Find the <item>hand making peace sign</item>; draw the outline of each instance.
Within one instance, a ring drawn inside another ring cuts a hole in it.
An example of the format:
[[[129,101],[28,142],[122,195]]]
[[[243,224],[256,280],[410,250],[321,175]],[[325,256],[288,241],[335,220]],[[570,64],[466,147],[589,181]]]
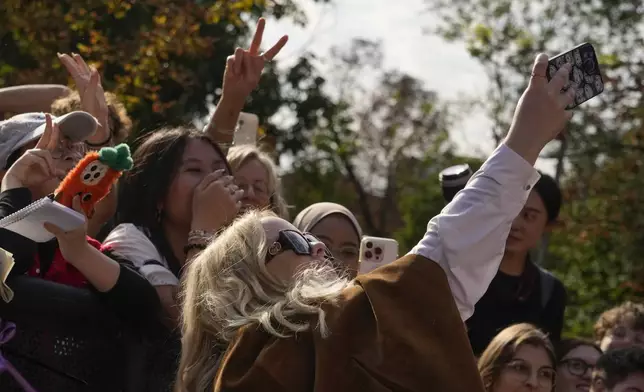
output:
[[[249,49],[245,50],[241,48],[236,49],[234,55],[229,56],[227,59],[223,82],[223,89],[222,96],[244,100],[257,86],[266,63],[271,62],[288,41],[288,36],[284,35],[266,52],[260,53],[260,49],[265,25],[265,18],[260,18]]]

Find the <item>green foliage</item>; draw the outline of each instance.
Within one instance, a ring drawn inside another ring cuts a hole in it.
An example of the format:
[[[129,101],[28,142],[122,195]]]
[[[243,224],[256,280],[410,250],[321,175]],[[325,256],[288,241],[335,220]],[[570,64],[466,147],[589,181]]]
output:
[[[217,0],[179,2],[168,0],[131,1],[101,0],[90,0],[83,2],[64,0],[59,2],[7,0],[0,5],[0,85],[5,86],[35,83],[65,83],[69,78],[56,56],[56,52],[73,52],[81,54],[88,62],[100,70],[105,90],[115,93],[123,100],[129,113],[135,121],[135,130],[146,131],[161,125],[183,124],[208,113],[208,97],[216,92],[221,86],[226,57],[233,53],[235,47],[247,44],[250,31],[249,20],[254,20],[261,16],[290,17],[304,24],[305,18],[294,1],[248,0],[223,1]],[[282,98],[283,87],[298,90],[297,86],[289,86],[287,81],[302,82],[297,76],[303,66],[299,64],[292,70],[287,71],[285,86],[281,84],[274,66],[266,71],[259,88],[244,109],[267,119],[285,104],[297,106],[298,116],[308,117],[308,111],[316,110],[315,102],[307,101],[299,108],[300,99],[294,94]],[[268,133],[279,135],[282,130],[270,123],[263,125]],[[306,91],[305,96],[313,95],[315,91]]]
[[[563,214],[565,229],[553,235],[547,264],[567,285],[570,302],[566,318],[566,329],[569,334],[588,335],[594,321],[600,312],[626,299],[642,295],[642,283],[636,279],[644,264],[643,239],[644,217],[641,168],[643,152],[642,144],[644,52],[640,51],[644,44],[644,17],[640,2],[626,0],[596,1],[590,2],[579,0],[566,1],[548,0],[537,2],[525,0],[426,0],[441,23],[435,30],[446,38],[465,43],[473,57],[483,65],[491,82],[490,91],[481,102],[496,124],[493,138],[498,142],[507,130],[515,104],[526,83],[535,54],[542,50],[552,55],[566,51],[583,42],[591,42],[597,51],[606,88],[603,95],[576,109],[573,122],[566,131],[567,146],[563,184],[566,196]]]
[[[439,211],[443,204],[442,197],[426,197],[441,194],[436,177],[441,164],[448,162],[450,146],[447,142],[446,116],[434,93],[427,90],[420,81],[408,75],[384,69],[382,65],[383,57],[379,43],[357,38],[349,46],[332,49],[327,82],[334,88],[324,88],[330,94],[323,99],[325,108],[292,135],[300,139],[286,146],[295,157],[293,169],[287,176],[289,194],[298,211],[312,203],[325,200],[344,204],[357,215],[366,234],[380,236],[397,236],[404,247],[421,238],[429,218]],[[422,206],[414,204],[414,196],[423,193]],[[365,74],[372,78],[363,84]],[[308,146],[299,149],[291,147]]]

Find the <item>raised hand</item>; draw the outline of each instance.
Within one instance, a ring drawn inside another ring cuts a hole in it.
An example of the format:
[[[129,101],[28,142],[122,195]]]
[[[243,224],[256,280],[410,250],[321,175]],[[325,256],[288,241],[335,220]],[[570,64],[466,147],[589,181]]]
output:
[[[288,40],[288,36],[284,35],[268,50],[262,53],[260,51],[265,25],[265,18],[260,18],[249,49],[236,48],[234,55],[227,57],[226,67],[223,81],[222,98],[231,98],[243,101],[257,86],[266,63],[272,61],[285,45]]]
[[[230,222],[235,218],[241,205],[240,201],[244,192],[232,183],[233,179],[232,176],[226,175],[222,169],[207,175],[194,190],[192,208],[192,215],[191,230],[217,231]]]
[[[57,124],[53,123],[51,116],[47,113],[46,118],[46,127],[44,132],[34,149],[27,150],[7,171],[2,181],[2,191],[21,187],[36,188],[53,179],[60,178],[66,174],[62,171],[57,169],[52,156],[52,152],[57,149],[60,142],[60,131]]]
[[[71,55],[58,53],[58,57],[74,81],[80,96],[82,110],[91,114],[99,121],[99,127],[96,133],[87,140],[93,143],[103,143],[110,138],[108,123],[108,108],[103,87],[102,87],[100,75],[97,69],[93,67],[89,67],[80,55],[74,53]]]
[[[506,139],[506,144],[533,165],[546,144],[557,137],[571,117],[573,113],[565,108],[574,100],[575,92],[573,87],[562,93],[562,88],[566,85],[572,68],[570,64],[563,65],[551,80],[547,81],[546,72],[548,64],[548,56],[540,53],[535,60],[529,85],[519,100],[510,130]]]

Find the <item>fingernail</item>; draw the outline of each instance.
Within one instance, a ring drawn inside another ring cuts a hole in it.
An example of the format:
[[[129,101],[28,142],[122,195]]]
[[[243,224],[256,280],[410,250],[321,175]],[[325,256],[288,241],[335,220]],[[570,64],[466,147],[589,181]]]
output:
[[[228,174],[225,178],[227,180],[231,180],[231,182],[234,178],[233,176],[229,175]]]
[[[225,169],[218,169],[220,170],[216,170],[215,173],[216,174],[223,174],[225,171]]]

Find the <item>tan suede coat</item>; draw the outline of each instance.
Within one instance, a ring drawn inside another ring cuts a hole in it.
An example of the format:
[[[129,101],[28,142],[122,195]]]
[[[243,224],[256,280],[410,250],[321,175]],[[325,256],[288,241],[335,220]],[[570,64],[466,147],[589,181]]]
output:
[[[317,330],[308,331],[289,338],[279,338],[265,332],[256,326],[244,327],[231,343],[221,363],[215,382],[214,392],[244,392],[248,391],[285,392],[404,392],[480,392],[484,391],[462,320],[455,304],[444,272],[438,264],[421,256],[408,255],[389,265],[357,278],[357,285],[345,291],[338,305],[326,308],[330,337],[322,338]]]

